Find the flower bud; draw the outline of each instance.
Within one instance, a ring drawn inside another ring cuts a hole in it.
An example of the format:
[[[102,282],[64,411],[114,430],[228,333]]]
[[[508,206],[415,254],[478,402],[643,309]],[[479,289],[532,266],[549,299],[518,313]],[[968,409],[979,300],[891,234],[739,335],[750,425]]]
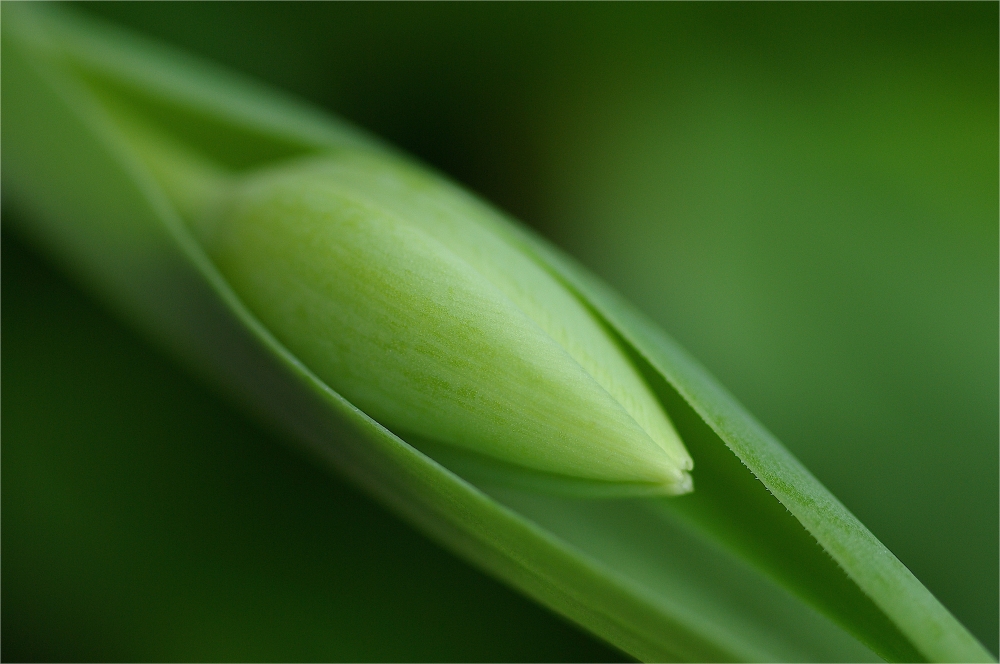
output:
[[[320,378],[380,423],[396,432],[460,448],[528,471],[594,482],[646,487],[651,493],[678,494],[690,491],[692,461],[663,410],[618,345],[582,301],[502,232],[506,219],[455,186],[395,158],[359,152],[347,152],[274,167],[236,180],[225,199],[193,223],[196,235],[237,294],[278,339]]]

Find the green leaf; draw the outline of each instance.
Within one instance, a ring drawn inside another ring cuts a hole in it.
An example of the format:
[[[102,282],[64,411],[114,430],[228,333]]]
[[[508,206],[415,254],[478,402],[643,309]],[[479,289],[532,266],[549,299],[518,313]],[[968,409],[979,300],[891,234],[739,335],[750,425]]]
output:
[[[486,221],[571,287],[618,336],[676,426],[696,462],[696,492],[680,498],[583,500],[499,484],[431,445],[399,438],[324,383],[248,310],[190,232],[175,204],[117,122],[122,108],[235,169],[259,168],[283,159],[348,150],[365,150],[376,158],[397,159],[390,150],[361,133],[252,84],[116,32],[41,8],[3,5],[3,98],[4,190],[33,220],[22,229],[106,300],[197,369],[268,418],[295,433],[304,444],[446,546],[637,657],[650,660],[867,660],[875,654],[892,660],[989,661],[990,656],[897,559],[682,350],[593,277],[527,231],[500,220]]]

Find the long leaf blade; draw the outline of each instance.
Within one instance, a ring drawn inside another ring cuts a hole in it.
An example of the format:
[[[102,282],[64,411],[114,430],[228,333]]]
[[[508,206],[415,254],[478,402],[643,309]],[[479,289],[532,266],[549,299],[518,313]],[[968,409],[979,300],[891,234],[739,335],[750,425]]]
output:
[[[990,659],[989,653],[872,533],[720,385],[676,343],[623,299],[558,252],[525,234],[527,241],[548,259],[561,276],[578,289],[637,350],[670,383],[759,481],[805,528],[925,657],[935,660],[965,660]],[[831,607],[831,613],[839,610],[847,627],[875,647],[881,633],[897,650],[885,653],[905,658],[914,655],[884,621],[876,619],[862,602],[857,602],[852,612],[835,592],[819,587],[823,581],[837,585],[833,575],[792,578],[780,560],[762,552],[759,562],[812,600]]]

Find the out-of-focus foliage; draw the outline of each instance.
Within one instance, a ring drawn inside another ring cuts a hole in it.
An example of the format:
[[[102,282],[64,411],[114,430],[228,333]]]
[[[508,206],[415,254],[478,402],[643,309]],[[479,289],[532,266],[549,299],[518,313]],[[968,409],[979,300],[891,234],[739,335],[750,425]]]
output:
[[[601,6],[489,5],[109,5],[90,8],[255,74],[321,103],[429,160],[541,229],[622,290],[704,361],[991,650],[997,650],[997,6],[977,5],[710,5]],[[74,546],[71,529],[39,531],[37,550],[18,549],[10,527],[22,494],[11,491],[10,439],[19,419],[11,406],[11,363],[18,351],[9,341],[4,405],[5,615],[9,648],[12,600],[23,602],[26,625],[74,625],[74,614],[60,613],[58,594],[11,597],[11,560],[28,560],[41,579],[76,578],[63,553]],[[136,558],[115,544],[128,527],[116,520],[107,530],[112,563],[99,558],[89,568],[126,578]],[[367,650],[348,651],[347,658],[407,659],[417,655],[385,653],[376,636]],[[115,643],[114,627],[86,630],[95,643]],[[51,493],[27,473],[19,479],[42,499]],[[194,541],[192,558],[211,560]],[[241,603],[221,593],[211,601]],[[113,492],[114,477],[97,486]]]

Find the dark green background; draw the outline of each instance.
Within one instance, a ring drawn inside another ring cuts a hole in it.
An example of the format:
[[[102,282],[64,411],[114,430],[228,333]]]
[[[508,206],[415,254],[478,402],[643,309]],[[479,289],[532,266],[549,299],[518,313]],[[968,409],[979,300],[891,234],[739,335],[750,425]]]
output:
[[[274,83],[390,139],[480,192],[571,251],[648,312],[710,368],[995,653],[998,646],[998,15],[996,3],[555,5],[121,4],[84,7]],[[348,487],[293,455],[103,313],[5,235],[3,261],[3,659],[611,659],[619,656],[445,554]]]

